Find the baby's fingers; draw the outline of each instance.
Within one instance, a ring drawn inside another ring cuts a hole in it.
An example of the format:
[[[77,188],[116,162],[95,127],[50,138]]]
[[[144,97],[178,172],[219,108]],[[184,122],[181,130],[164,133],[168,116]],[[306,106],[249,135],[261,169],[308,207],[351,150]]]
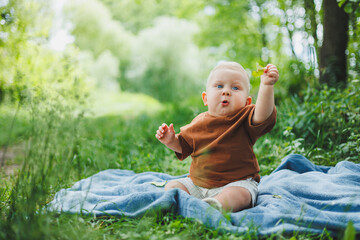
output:
[[[277,72],[277,67],[276,66],[272,64],[268,64],[265,68],[264,72],[267,73],[271,71],[276,70]]]
[[[156,132],[157,137],[158,136],[162,136],[164,132],[163,131],[163,130],[158,129]]]
[[[163,134],[162,134],[158,132],[155,134],[155,137],[160,140],[162,137],[163,139]]]
[[[164,135],[166,132],[168,128],[168,127],[164,122],[158,129],[155,136],[156,136],[156,138],[160,139],[164,137]]]
[[[172,122],[169,126],[169,130],[174,133],[175,133],[174,127]]]
[[[158,130],[162,133],[165,133],[163,132],[167,131],[168,127],[167,124],[163,123],[159,128]]]
[[[275,69],[276,70],[272,70],[268,72],[268,74],[270,77],[274,77],[279,75],[278,71]]]

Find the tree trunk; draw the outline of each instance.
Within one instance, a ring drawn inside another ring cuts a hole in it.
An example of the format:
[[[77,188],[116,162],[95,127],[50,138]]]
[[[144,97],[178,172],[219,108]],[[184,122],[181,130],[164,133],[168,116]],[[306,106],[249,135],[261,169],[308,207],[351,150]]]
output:
[[[343,10],[345,9],[339,7],[336,0],[323,0],[323,9],[324,13],[323,24],[323,43],[320,52],[320,83],[326,83],[331,86],[337,86],[341,84],[345,85],[347,81],[347,59],[346,52],[348,41],[349,15]]]

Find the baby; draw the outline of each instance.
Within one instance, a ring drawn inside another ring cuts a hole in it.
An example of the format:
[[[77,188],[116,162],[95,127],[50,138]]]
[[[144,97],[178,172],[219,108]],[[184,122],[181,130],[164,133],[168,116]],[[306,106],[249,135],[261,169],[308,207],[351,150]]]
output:
[[[253,146],[258,138],[267,133],[272,129],[276,121],[276,110],[274,102],[274,84],[278,81],[279,75],[276,66],[271,64],[267,65],[261,79],[256,105],[250,103],[252,99],[249,95],[250,85],[249,77],[243,67],[235,62],[222,62],[211,71],[206,86],[206,91],[202,93],[203,104],[208,107],[208,111],[200,114],[189,124],[180,128],[180,134],[175,134],[173,125],[162,124],[156,132],[156,138],[162,143],[174,151],[178,159],[182,160],[191,155],[192,159],[189,177],[171,181],[166,184],[165,190],[178,188],[197,198],[201,199],[219,210],[236,212],[254,206],[257,196],[257,187],[260,180],[259,171],[259,165],[253,150]]]

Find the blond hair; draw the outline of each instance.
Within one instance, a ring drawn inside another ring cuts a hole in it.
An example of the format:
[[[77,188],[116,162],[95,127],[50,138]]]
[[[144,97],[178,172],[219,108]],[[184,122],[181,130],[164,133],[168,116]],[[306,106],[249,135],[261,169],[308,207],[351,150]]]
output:
[[[230,61],[221,61],[223,62],[219,62],[211,71],[208,77],[207,81],[206,86],[208,86],[211,75],[216,71],[222,69],[230,69],[242,73],[246,79],[247,84],[248,92],[250,91],[250,80],[248,74],[244,68],[243,69],[242,65],[236,62]]]

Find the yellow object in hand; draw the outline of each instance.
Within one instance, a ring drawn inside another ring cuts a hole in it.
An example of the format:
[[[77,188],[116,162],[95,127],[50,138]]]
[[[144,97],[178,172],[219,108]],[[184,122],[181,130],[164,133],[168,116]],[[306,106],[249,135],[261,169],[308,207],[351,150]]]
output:
[[[264,73],[265,67],[263,67],[258,63],[256,63],[256,71],[253,71],[252,74],[254,77],[259,77]]]

